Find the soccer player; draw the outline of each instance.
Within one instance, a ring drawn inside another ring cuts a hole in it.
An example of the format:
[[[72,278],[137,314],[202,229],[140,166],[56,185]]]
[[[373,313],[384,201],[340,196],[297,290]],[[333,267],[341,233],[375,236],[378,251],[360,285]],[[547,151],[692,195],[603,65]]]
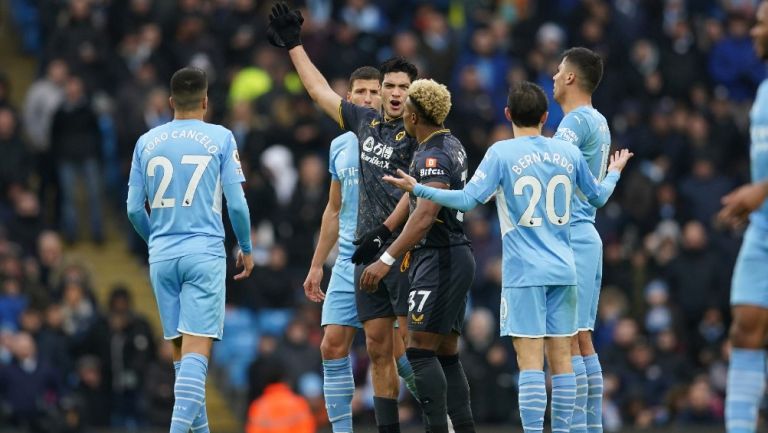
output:
[[[379,258],[365,269],[360,280],[364,290],[378,291],[380,281],[389,273],[394,262],[404,254],[410,254],[410,283],[407,356],[415,374],[417,390],[432,433],[448,433],[447,416],[451,416],[453,427],[457,433],[474,433],[474,427],[469,396],[469,386],[458,356],[458,338],[462,328],[468,294],[474,277],[475,261],[463,228],[463,213],[405,194],[395,211],[384,223],[391,231],[406,223],[401,233]],[[419,144],[410,167],[410,174],[422,184],[442,189],[463,189],[466,180],[467,170],[466,150],[443,124],[451,105],[451,96],[446,87],[431,80],[416,80],[410,86],[403,116],[405,129],[409,136],[415,137]]]
[[[751,168],[752,184],[741,188],[725,197],[726,207],[720,216],[740,215],[742,206],[756,210],[749,215],[750,224],[746,232],[734,270],[731,289],[732,321],[729,338],[732,347],[727,381],[726,400],[726,429],[728,433],[752,433],[756,431],[760,404],[765,391],[766,369],[765,341],[768,334],[768,277],[765,265],[768,260],[768,203],[764,203],[766,181],[768,181],[768,80],[761,82],[750,114],[751,156]],[[756,22],[751,31],[757,56],[768,60],[768,1],[762,1],[757,10]]]
[[[545,349],[552,374],[552,431],[568,432],[573,411],[576,383],[570,359],[570,339],[577,331],[576,308],[577,298],[575,265],[570,244],[570,209],[574,186],[579,188],[593,206],[599,207],[605,204],[613,190],[621,171],[632,154],[624,149],[612,157],[608,176],[600,183],[593,176],[586,161],[577,148],[564,141],[542,137],[541,129],[547,117],[547,101],[543,90],[533,83],[521,82],[511,88],[504,114],[512,123],[515,139],[499,141],[490,147],[470,182],[463,190],[451,191],[418,184],[415,179],[399,171],[400,178],[386,176],[385,180],[415,195],[461,211],[467,211],[487,201],[495,194],[503,241],[503,282],[500,314],[502,335],[512,336],[520,370],[519,385],[519,406],[525,432],[542,432],[546,401],[545,378],[543,368]]]
[[[360,156],[359,188],[359,205],[356,236],[375,230],[375,235],[357,241],[366,253],[372,251],[374,256],[368,260],[352,257],[353,262],[370,262],[382,246],[389,242],[392,234],[383,223],[397,205],[403,192],[381,181],[382,176],[408,167],[416,147],[415,139],[407,136],[404,129],[402,115],[408,88],[417,75],[416,67],[402,58],[391,58],[380,66],[383,107],[383,114],[342,100],[312,63],[301,44],[300,33],[303,19],[297,10],[291,11],[283,2],[273,6],[268,32],[269,43],[286,48],[303,84],[310,96],[326,114],[337,120],[342,128],[354,132],[358,140]],[[371,364],[376,420],[379,432],[399,432],[399,418],[397,404],[399,388],[398,369],[413,393],[412,371],[405,356],[401,356],[394,362],[394,341],[392,329],[396,317],[403,340],[406,332],[408,277],[404,267],[398,262],[380,285],[380,289],[372,293],[355,289],[357,313],[366,335],[366,346]],[[358,284],[362,266],[356,266],[354,284]]]
[[[314,302],[324,301],[321,322],[324,332],[321,348],[324,376],[324,395],[329,419],[334,433],[353,432],[351,403],[354,391],[354,382],[349,351],[356,332],[362,325],[358,319],[355,303],[354,266],[350,260],[354,249],[353,243],[358,215],[359,151],[357,138],[353,132],[347,132],[332,140],[329,155],[329,167],[332,177],[328,203],[323,215],[318,242],[304,286],[307,297]],[[366,66],[356,70],[350,75],[347,102],[377,111],[381,110],[380,73],[376,68]],[[323,265],[338,238],[339,244],[339,253],[335,262],[327,292],[323,293],[320,286],[323,275]],[[404,347],[395,348],[395,353],[403,355]],[[402,339],[395,339],[393,344],[403,346]]]
[[[602,242],[594,226],[596,210],[583,195],[576,193],[571,204],[571,241],[577,274],[578,300],[578,334],[572,338],[572,361],[577,383],[577,393],[571,429],[572,433],[602,433],[602,405],[603,383],[601,366],[592,342],[592,335],[596,318],[602,274]],[[605,176],[610,152],[611,138],[607,121],[592,105],[592,95],[601,80],[603,72],[603,62],[600,56],[587,48],[577,47],[565,51],[554,78],[554,97],[566,114],[553,137],[572,143],[578,147],[586,160],[593,175],[600,180]]]
[[[205,407],[205,385],[212,342],[223,337],[226,260],[222,215],[222,191],[226,198],[229,216],[240,247],[235,264],[244,270],[233,278],[240,280],[249,276],[254,266],[251,255],[250,218],[242,187],[244,179],[234,137],[228,129],[202,121],[208,105],[206,73],[200,69],[187,67],[172,75],[170,103],[174,111],[174,120],[150,130],[139,138],[135,148],[130,172],[127,205],[128,216],[139,235],[149,244],[150,279],[155,294],[165,339],[173,341],[176,378],[174,389],[175,400],[170,427],[170,433],[209,432]],[[145,210],[145,201],[149,201],[150,215]]]

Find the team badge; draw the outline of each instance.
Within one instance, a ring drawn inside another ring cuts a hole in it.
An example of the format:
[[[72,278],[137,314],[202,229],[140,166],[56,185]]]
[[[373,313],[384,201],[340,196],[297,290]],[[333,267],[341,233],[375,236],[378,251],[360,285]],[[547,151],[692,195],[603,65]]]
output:
[[[396,141],[398,141],[402,140],[405,136],[406,135],[405,131],[401,131],[397,133],[396,138],[395,136]]]

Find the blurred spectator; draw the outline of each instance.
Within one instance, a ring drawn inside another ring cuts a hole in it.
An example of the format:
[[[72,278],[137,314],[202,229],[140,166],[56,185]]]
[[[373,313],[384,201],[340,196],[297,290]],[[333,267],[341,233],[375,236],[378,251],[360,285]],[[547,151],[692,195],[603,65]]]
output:
[[[245,429],[246,433],[313,433],[317,430],[314,418],[308,403],[304,399],[293,393],[284,378],[283,367],[280,360],[273,358],[263,365],[266,386],[262,394],[249,405]]]
[[[727,35],[713,45],[709,58],[709,71],[715,84],[724,86],[727,90],[730,98],[737,103],[753,97],[758,85],[766,76],[765,64],[755,57],[749,35],[749,20],[745,15],[733,13],[729,16],[727,22]]]
[[[103,240],[100,169],[101,137],[98,121],[85,92],[83,81],[77,77],[70,77],[66,84],[65,100],[54,116],[51,131],[52,152],[55,156],[59,177],[59,182],[62,192],[62,227],[68,242],[74,242],[78,236],[78,215],[75,194],[78,181],[83,181],[88,194],[87,208],[89,212],[93,240],[100,244]]]
[[[9,197],[11,186],[25,185],[29,177],[30,169],[32,167],[31,160],[27,147],[22,138],[16,115],[10,108],[4,108],[0,107],[0,146],[3,156],[0,160],[0,202],[7,201]]]

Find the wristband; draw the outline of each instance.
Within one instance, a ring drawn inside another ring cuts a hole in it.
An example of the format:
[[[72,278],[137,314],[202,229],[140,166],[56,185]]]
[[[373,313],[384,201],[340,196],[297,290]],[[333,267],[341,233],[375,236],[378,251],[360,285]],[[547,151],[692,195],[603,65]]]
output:
[[[380,257],[379,260],[383,262],[385,264],[389,266],[391,266],[395,263],[396,259],[390,255],[386,250]]]

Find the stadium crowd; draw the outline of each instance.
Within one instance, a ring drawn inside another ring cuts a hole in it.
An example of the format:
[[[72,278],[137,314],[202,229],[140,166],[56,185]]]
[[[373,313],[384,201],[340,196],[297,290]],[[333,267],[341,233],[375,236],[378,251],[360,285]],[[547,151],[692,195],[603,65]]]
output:
[[[305,300],[302,288],[328,192],[327,151],[339,128],[313,107],[285,55],[264,42],[269,3],[252,0],[11,0],[12,15],[25,53],[39,59],[39,77],[27,91],[0,75],[0,361],[0,420],[48,431],[77,431],[78,426],[136,426],[167,422],[173,397],[170,349],[132,308],[129,291],[117,286],[103,308],[95,298],[88,265],[65,257],[63,243],[80,243],[78,221],[89,221],[92,242],[104,243],[103,210],[112,205],[122,215],[130,157],[137,138],[148,129],[171,120],[167,88],[171,72],[187,64],[206,69],[211,83],[209,119],[233,130],[245,165],[257,268],[250,279],[229,285],[225,339],[214,347],[214,361],[231,397],[247,403],[262,394],[266,362],[283,359],[290,384],[308,400],[323,425],[319,307]],[[722,195],[748,180],[748,110],[766,67],[754,56],[748,34],[756,0],[484,0],[450,1],[305,0],[303,45],[340,94],[346,94],[346,77],[352,70],[399,54],[418,64],[421,75],[448,84],[454,103],[446,125],[464,142],[472,172],[489,144],[512,135],[502,115],[509,82],[526,79],[539,83],[551,95],[554,72],[564,48],[583,45],[602,54],[607,68],[593,103],[610,121],[614,147],[629,147],[635,154],[612,201],[598,213],[597,226],[604,243],[603,288],[594,340],[605,370],[605,429],[722,422],[726,376],[730,276],[742,234],[721,230],[712,223]],[[487,205],[465,217],[478,265],[461,353],[472,390],[473,410],[477,424],[517,423],[514,354],[509,339],[498,338],[498,310],[501,275],[499,230],[494,210]],[[360,340],[355,350],[356,417],[372,419],[365,351]],[[74,203],[78,181],[85,181],[90,214],[80,217]],[[126,223],[125,230],[138,260],[144,260],[146,248]],[[547,133],[553,133],[563,113],[551,99]],[[400,416],[420,423],[408,394]],[[9,103],[10,91],[26,93],[21,107]]]

